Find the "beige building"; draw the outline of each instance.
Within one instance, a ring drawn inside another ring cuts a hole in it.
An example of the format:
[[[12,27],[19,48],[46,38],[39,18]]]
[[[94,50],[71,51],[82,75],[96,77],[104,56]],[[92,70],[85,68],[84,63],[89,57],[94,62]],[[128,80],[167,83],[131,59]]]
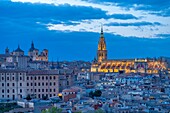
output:
[[[30,71],[16,70],[0,70],[0,99],[9,99],[14,100],[21,99],[27,97],[27,95],[30,95],[35,98],[52,97],[57,96],[60,91],[61,93],[63,89],[71,87],[74,83],[74,74],[72,70],[34,70]]]
[[[19,99],[25,97],[26,97],[27,94],[26,89],[26,71],[16,70],[0,70],[0,99],[14,99],[12,100]]]
[[[27,77],[27,94],[29,94],[34,96],[34,94],[36,98],[42,98],[46,96],[46,97],[50,97],[57,96],[57,95],[59,92],[59,71],[55,70],[34,70],[36,71],[32,71],[28,72]]]

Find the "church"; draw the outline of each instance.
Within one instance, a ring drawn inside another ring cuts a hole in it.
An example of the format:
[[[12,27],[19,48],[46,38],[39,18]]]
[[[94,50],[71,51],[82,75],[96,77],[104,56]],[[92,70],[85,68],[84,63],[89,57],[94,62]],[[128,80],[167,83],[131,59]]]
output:
[[[116,73],[127,73],[125,74],[132,73],[141,73],[154,74],[158,74],[162,72],[164,72],[162,73],[168,72],[168,62],[166,58],[165,57],[155,58],[145,58],[125,59],[121,59],[111,60],[107,59],[107,52],[106,43],[103,31],[103,27],[102,26],[100,36],[98,44],[97,55],[97,59],[94,59],[94,60],[91,67],[91,72],[100,72],[109,73],[107,72]]]

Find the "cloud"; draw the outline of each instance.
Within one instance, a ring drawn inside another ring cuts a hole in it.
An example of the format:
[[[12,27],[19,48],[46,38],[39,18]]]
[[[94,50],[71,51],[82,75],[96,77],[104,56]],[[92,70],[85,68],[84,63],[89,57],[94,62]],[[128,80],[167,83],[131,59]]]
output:
[[[170,38],[170,34],[157,34],[156,36],[158,37],[165,38]]]
[[[112,26],[127,26],[125,27],[132,26],[139,26],[137,27],[144,26],[159,26],[162,24],[158,22],[152,22],[154,23],[148,22],[143,21],[141,22],[127,23],[120,23],[116,22],[107,24],[105,25]]]
[[[169,17],[161,17],[151,13],[157,13],[159,16],[159,9],[157,12],[153,11],[149,9],[144,11],[141,9],[136,9],[144,6],[152,8],[151,4],[156,7],[157,2],[148,1],[148,5],[145,1],[135,2],[130,0],[124,1],[123,0],[117,1],[113,1],[105,0],[101,3],[98,1],[90,0],[92,1],[83,0],[85,1],[79,0],[22,0],[12,0],[12,2],[2,2],[0,5],[1,8],[0,13],[2,16],[1,21],[9,20],[11,24],[21,27],[26,24],[24,27],[28,28],[33,26],[35,29],[40,30],[44,29],[57,31],[64,32],[74,32],[76,31],[95,32],[95,33],[100,31],[100,24],[103,23],[105,28],[105,32],[113,34],[117,34],[122,36],[129,37],[129,36],[136,37],[155,38],[156,34],[162,34],[169,33],[168,29],[170,28]],[[129,8],[127,10],[123,8]]]
[[[131,19],[138,19],[138,18],[131,14],[114,14],[110,16],[113,17],[111,18],[118,19],[126,20]]]
[[[105,11],[103,11],[100,9],[90,7],[80,6],[72,6],[68,4],[60,5],[56,7],[55,5],[45,4],[37,4],[25,3],[25,4],[17,2],[15,3],[7,2],[3,2],[0,4],[1,10],[0,9],[1,16],[3,16],[13,18],[33,18],[49,19],[54,19],[62,21],[63,20],[76,20],[89,19],[93,19],[108,18]]]
[[[169,6],[170,2],[169,0],[115,0],[117,1],[113,0],[83,0],[86,1],[94,3],[98,3],[103,4],[101,3],[106,2],[112,4],[116,4],[116,5],[121,7],[127,10],[134,9],[134,10],[138,10],[147,11],[148,13],[157,15],[162,16],[168,16],[166,17],[170,16],[170,4]]]
[[[138,18],[131,14],[114,14],[110,15],[106,13],[108,12],[102,10],[98,8],[94,8],[89,6],[72,6],[68,4],[65,4],[56,6],[52,4],[37,4],[25,3],[25,4],[18,2],[13,2],[15,3],[9,2],[3,2],[0,5],[2,9],[1,9],[0,13],[2,13],[2,16],[10,17],[15,18],[36,18],[56,19],[59,20],[74,20],[93,19],[99,19],[103,18],[107,19],[110,18],[126,20],[131,19],[138,19]],[[10,8],[12,10],[7,10]],[[23,10],[20,10],[21,9]],[[5,12],[7,13],[4,13]]]

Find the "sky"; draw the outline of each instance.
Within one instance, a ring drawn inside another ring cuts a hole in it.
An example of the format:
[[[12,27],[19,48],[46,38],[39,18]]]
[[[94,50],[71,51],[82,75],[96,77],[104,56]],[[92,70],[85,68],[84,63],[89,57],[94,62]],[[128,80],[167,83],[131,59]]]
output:
[[[99,40],[100,34],[101,25],[103,25],[105,39],[106,41],[108,53],[108,59],[137,58],[156,57],[165,56],[170,57],[170,0],[1,0],[0,3],[0,53],[4,53],[4,49],[7,47],[12,51],[16,49],[18,45],[18,43],[23,51],[24,49],[26,56],[33,40],[34,41],[35,47],[42,51],[44,48],[49,50],[49,59],[54,61],[59,60],[79,60],[92,61],[96,56],[98,40]]]

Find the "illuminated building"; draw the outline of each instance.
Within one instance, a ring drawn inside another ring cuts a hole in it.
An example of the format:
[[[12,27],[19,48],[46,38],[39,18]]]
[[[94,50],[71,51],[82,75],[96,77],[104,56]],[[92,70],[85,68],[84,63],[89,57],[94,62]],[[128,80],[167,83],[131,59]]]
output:
[[[34,47],[34,43],[32,41],[31,48],[29,50],[28,55],[32,60],[33,61],[48,61],[48,51],[49,50],[45,49],[39,54],[39,50]]]
[[[107,60],[107,55],[106,44],[103,32],[103,28],[101,28],[101,32],[100,39],[98,45],[97,58],[98,62],[102,62],[103,60]]]
[[[149,73],[147,74],[165,72],[167,69],[168,65],[167,61],[163,58],[159,58],[157,59],[153,58],[133,59],[121,59],[111,60],[107,60],[107,53],[106,44],[103,32],[103,28],[101,28],[101,32],[100,37],[98,44],[97,57],[97,61],[95,58],[94,60],[91,67],[91,72],[116,72],[133,73]]]

